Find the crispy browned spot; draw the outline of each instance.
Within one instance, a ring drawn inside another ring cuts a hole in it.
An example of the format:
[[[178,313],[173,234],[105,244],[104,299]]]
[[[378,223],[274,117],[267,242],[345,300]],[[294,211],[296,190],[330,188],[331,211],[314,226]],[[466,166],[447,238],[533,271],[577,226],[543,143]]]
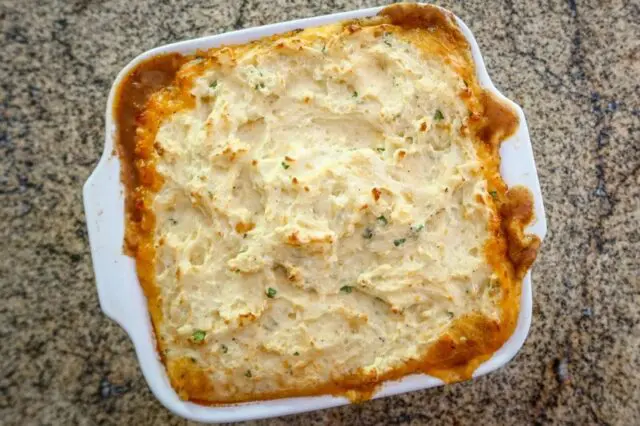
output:
[[[298,237],[298,233],[296,232],[292,232],[287,238],[287,240],[288,244],[296,246],[300,245],[300,241]]]
[[[375,201],[378,201],[381,195],[382,191],[378,188],[374,187],[371,191],[373,197]]]
[[[253,223],[249,223],[239,222],[235,225],[235,229],[237,233],[244,234],[250,231],[255,228],[255,224]]]

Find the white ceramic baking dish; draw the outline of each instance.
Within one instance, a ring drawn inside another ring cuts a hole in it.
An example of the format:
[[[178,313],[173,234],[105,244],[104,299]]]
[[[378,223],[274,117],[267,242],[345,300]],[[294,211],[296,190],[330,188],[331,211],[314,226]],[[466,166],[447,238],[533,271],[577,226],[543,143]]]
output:
[[[324,396],[291,398],[221,406],[204,406],[180,400],[170,385],[167,375],[157,353],[145,297],[138,282],[133,259],[123,254],[124,216],[124,188],[120,181],[120,162],[114,151],[115,124],[112,113],[116,88],[125,75],[138,63],[150,57],[170,52],[190,53],[224,44],[242,44],[268,35],[345,20],[376,15],[383,7],[377,7],[349,12],[292,21],[195,39],[155,48],[136,57],[119,73],[110,91],[106,112],[105,146],[100,161],[83,188],[84,203],[94,268],[101,307],[105,314],[122,326],[132,339],[142,371],[152,391],[164,406],[179,416],[203,422],[225,422],[264,418],[296,413],[348,404],[348,400],[342,397]],[[523,185],[529,188],[534,196],[536,221],[527,230],[543,239],[547,230],[541,194],[526,122],[522,109],[499,93],[490,80],[477,44],[470,30],[460,19],[455,18],[471,47],[480,84],[512,105],[519,115],[520,126],[516,134],[503,143],[500,151],[502,159],[501,173],[508,186]],[[532,307],[531,277],[529,272],[523,282],[519,319],[515,332],[502,348],[476,370],[473,377],[481,376],[502,366],[515,356],[525,340],[530,326]],[[427,375],[419,374],[405,377],[401,380],[386,382],[376,394],[376,398],[442,385],[442,381]]]

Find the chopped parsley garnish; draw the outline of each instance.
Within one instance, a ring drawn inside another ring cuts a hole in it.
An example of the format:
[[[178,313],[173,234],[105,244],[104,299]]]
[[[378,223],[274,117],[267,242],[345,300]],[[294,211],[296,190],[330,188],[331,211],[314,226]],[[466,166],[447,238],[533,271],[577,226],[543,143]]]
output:
[[[250,370],[247,370],[245,373],[245,377],[251,378],[252,376],[252,374]]]
[[[295,351],[293,355],[295,356],[299,356],[299,352],[296,351],[296,353]]]
[[[168,220],[174,225],[175,225],[179,222],[175,219],[171,218]]]
[[[434,118],[436,120],[443,120],[444,118],[444,116],[441,110],[437,109],[435,113]]]
[[[326,47],[326,45],[323,45],[322,50],[321,50],[323,54],[325,54],[327,50]]]
[[[191,337],[192,341],[196,343],[200,343],[203,342],[206,336],[206,332],[202,330],[198,330],[194,331]]]
[[[344,292],[348,294],[352,292],[354,287],[346,285],[342,287],[341,286],[340,291]]]
[[[358,97],[358,92],[356,91],[354,91],[352,95],[354,98],[357,97]]]
[[[406,239],[405,238],[401,238],[393,241],[394,245],[397,247],[405,243],[406,241]]]
[[[380,152],[380,153],[385,151],[385,148],[383,147],[378,147],[380,148],[376,148],[376,151]]]
[[[383,35],[383,40],[386,45],[390,47],[392,46],[390,39],[390,34],[386,32]]]
[[[277,290],[273,288],[269,287],[266,292],[267,297],[270,298],[274,298],[277,293]]]
[[[256,84],[255,89],[257,90],[265,88],[265,84],[263,82],[259,82],[261,83]]]
[[[210,84],[210,88],[213,89],[215,89],[216,88],[218,84],[217,80],[215,81],[214,81]]]
[[[495,200],[497,197],[497,191],[489,191],[489,193]]]
[[[383,225],[387,225],[388,223],[388,222],[385,216],[381,215],[382,216],[377,217],[377,221],[381,223]]]
[[[221,344],[221,349],[223,353],[227,353],[228,352],[228,348],[227,346],[223,344],[222,346]]]
[[[415,225],[411,226],[411,231],[415,233],[417,233],[423,230],[424,229],[424,225],[422,224],[417,224],[419,225]]]
[[[449,318],[453,318],[454,317],[454,313],[450,311],[447,311],[447,316],[448,314]]]
[[[286,162],[281,162],[282,167],[286,170],[287,169],[291,166],[285,163]]]
[[[367,227],[362,234],[363,238],[367,239],[371,239],[373,236],[373,231],[371,228]]]

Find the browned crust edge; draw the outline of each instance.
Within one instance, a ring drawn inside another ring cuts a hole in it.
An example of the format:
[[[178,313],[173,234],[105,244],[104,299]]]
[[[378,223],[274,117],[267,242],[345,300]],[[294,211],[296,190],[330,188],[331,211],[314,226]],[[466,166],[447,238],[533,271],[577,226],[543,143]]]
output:
[[[182,398],[203,404],[216,404],[324,394],[345,395],[354,401],[369,400],[382,382],[421,372],[440,378],[447,383],[469,379],[476,368],[493,354],[511,336],[517,322],[522,278],[535,259],[541,241],[535,236],[525,234],[524,229],[533,219],[533,201],[530,191],[521,187],[508,189],[499,173],[499,144],[518,128],[516,113],[478,85],[467,41],[456,25],[453,15],[437,7],[412,4],[396,4],[383,9],[374,21],[420,44],[419,34],[426,28],[432,40],[438,37],[439,43],[422,46],[445,56],[469,84],[466,93],[461,94],[472,113],[468,131],[474,132],[478,156],[484,164],[483,170],[491,195],[486,201],[495,212],[489,224],[492,235],[485,248],[487,260],[500,278],[502,316],[500,323],[478,315],[460,318],[424,355],[382,375],[359,372],[305,389],[291,389],[257,395],[241,394],[232,400],[217,400],[207,374],[187,359],[167,360],[163,354],[164,342],[157,342],[159,352],[168,372],[172,385]],[[187,94],[193,80],[214,60],[212,55],[217,49],[202,53],[200,63],[190,63],[179,71],[172,85],[152,95],[138,117],[134,151],[136,184],[126,188],[131,209],[128,213],[126,243],[129,253],[135,257],[138,277],[147,299],[154,329],[162,322],[160,293],[155,280],[154,215],[151,207],[154,194],[161,188],[163,180],[156,170],[154,144],[156,133],[163,118],[174,112],[192,105],[194,100]],[[280,34],[253,43],[268,43],[287,34]],[[365,23],[361,20],[342,24],[347,28]]]

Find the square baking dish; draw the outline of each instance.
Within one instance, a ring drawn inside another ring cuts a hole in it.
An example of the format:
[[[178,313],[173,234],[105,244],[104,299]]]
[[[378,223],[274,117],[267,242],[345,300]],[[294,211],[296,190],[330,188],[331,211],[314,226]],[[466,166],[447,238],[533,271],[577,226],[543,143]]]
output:
[[[323,25],[335,22],[376,15],[384,7],[375,7],[361,10],[291,21],[180,42],[152,49],[133,59],[117,76],[111,88],[107,104],[104,151],[97,166],[84,185],[83,196],[93,263],[101,308],[106,315],[122,326],[132,339],[143,374],[153,393],[164,406],[179,416],[202,422],[229,422],[265,418],[333,407],[350,403],[346,397],[322,396],[287,398],[273,400],[215,406],[205,406],[181,400],[171,386],[164,367],[157,353],[153,330],[145,297],[138,281],[134,260],[123,253],[123,240],[125,227],[124,188],[120,180],[120,162],[114,148],[115,126],[113,114],[113,104],[117,87],[130,70],[142,61],[157,55],[175,52],[185,54],[222,45],[241,44],[267,36],[297,29]],[[517,112],[520,122],[517,132],[501,144],[501,175],[508,186],[523,185],[533,193],[535,220],[526,230],[542,239],[547,232],[543,203],[526,122],[522,109],[502,95],[493,85],[488,75],[476,41],[467,26],[456,16],[457,23],[470,45],[479,83],[510,105]],[[532,307],[531,275],[530,270],[523,280],[519,317],[515,331],[506,343],[474,372],[474,378],[486,374],[502,366],[514,357],[524,342],[530,326]],[[378,398],[441,385],[443,381],[424,374],[414,374],[397,381],[385,382],[373,398]]]

